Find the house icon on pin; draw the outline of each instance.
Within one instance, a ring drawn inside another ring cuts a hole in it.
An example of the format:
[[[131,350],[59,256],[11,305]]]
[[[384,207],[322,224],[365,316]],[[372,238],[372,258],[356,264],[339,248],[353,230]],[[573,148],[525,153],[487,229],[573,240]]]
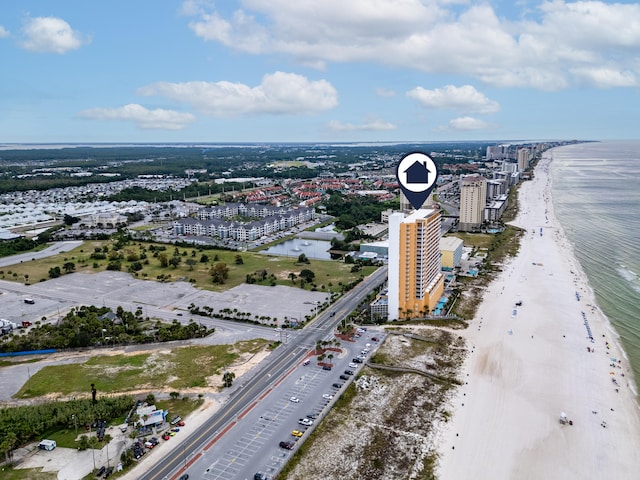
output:
[[[426,165],[416,160],[410,167],[405,170],[406,176],[406,183],[411,184],[425,184],[429,183],[428,178],[430,171],[426,166]]]

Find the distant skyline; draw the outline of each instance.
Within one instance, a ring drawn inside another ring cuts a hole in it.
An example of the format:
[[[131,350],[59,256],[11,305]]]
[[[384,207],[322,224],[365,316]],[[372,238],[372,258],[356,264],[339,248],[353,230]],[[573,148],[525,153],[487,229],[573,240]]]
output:
[[[637,139],[640,122],[640,6],[634,1],[521,1],[407,0],[161,0],[90,2],[75,0],[7,0],[0,3],[0,143],[307,142],[371,142],[557,139]]]

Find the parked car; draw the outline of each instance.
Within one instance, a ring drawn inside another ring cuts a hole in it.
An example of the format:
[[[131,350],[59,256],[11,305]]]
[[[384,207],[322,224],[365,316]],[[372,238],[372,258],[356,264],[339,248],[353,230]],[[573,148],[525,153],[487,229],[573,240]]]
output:
[[[363,363],[363,359],[362,359],[358,357],[354,358],[352,360],[353,363],[359,363],[357,364]]]
[[[324,371],[325,370],[330,371],[332,370],[332,367],[328,365],[326,365],[322,367]]]
[[[300,437],[303,436],[303,432],[298,430],[293,430],[291,433],[292,435],[296,437]]]
[[[327,399],[332,399],[333,397],[333,395],[329,394],[324,394],[323,393],[322,398]]]
[[[346,370],[345,369],[344,374],[349,375],[354,375],[354,371],[350,370]]]
[[[264,474],[260,472],[257,472],[254,476],[254,480],[268,480],[268,477]]]
[[[96,475],[98,477],[102,476],[106,470],[106,467],[104,466],[102,466],[98,471]]]
[[[179,477],[179,480],[187,480],[189,479],[189,475],[188,474],[184,474]]]
[[[351,368],[357,368],[358,366],[358,364],[353,362],[352,362],[347,365]]]
[[[170,435],[167,433],[165,433],[162,437],[165,441],[170,439]]]
[[[313,425],[313,420],[310,419],[305,417],[298,420],[298,423],[305,426],[309,426]]]
[[[342,384],[338,383],[334,383],[331,385],[335,388],[339,388],[338,389],[342,387]]]
[[[299,403],[300,401],[297,397],[293,396],[289,398],[290,401],[294,403]]]
[[[291,450],[294,447],[295,443],[291,441],[281,441],[279,444],[280,447],[283,448]]]
[[[378,342],[378,338],[376,337],[372,337],[371,340],[375,342]]]
[[[343,374],[338,377],[342,380],[348,380],[349,378],[349,376]]]

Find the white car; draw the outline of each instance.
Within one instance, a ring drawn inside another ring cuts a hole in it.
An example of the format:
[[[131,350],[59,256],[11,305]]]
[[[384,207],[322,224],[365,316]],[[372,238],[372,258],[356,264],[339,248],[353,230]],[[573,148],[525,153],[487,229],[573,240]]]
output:
[[[322,398],[327,399],[332,399],[333,397],[333,395],[329,394],[324,394],[323,393]]]
[[[312,426],[314,421],[308,418],[302,418],[300,419],[299,419],[298,423],[305,426]]]
[[[294,403],[299,403],[300,401],[297,397],[293,396],[289,398],[289,400]]]
[[[348,364],[349,368],[357,368],[358,366],[359,365],[353,362],[352,362]]]

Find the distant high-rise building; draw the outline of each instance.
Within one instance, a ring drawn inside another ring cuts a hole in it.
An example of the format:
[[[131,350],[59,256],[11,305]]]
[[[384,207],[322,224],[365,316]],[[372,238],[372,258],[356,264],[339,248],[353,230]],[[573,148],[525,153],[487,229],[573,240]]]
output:
[[[528,169],[531,158],[531,149],[524,147],[518,149],[517,154],[517,159],[518,171],[524,171]]]
[[[480,228],[484,220],[484,211],[487,200],[487,181],[484,177],[477,175],[462,177],[460,189],[460,206],[459,231],[475,231]]]
[[[415,209],[414,208],[409,201],[403,191],[400,194],[400,210],[407,212]],[[433,196],[431,193],[425,200],[420,208],[430,208],[434,205]]]
[[[496,146],[488,146],[486,150],[486,160],[501,160],[505,158],[508,146],[502,145],[498,145]]]
[[[389,320],[424,316],[435,308],[444,291],[444,277],[441,271],[440,250],[440,213],[433,209],[419,209],[408,215],[399,211],[389,216],[388,315]]]

